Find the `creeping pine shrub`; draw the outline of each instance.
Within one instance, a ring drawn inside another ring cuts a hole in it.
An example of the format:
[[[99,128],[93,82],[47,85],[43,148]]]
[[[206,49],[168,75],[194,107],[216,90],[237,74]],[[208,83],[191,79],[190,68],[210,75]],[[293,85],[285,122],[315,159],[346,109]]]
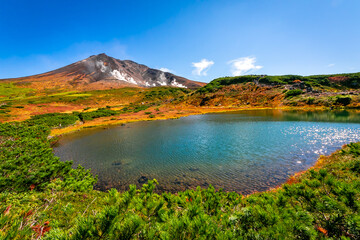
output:
[[[342,154],[351,154],[357,157],[359,157],[360,155],[360,144],[356,143],[351,143],[347,146],[349,147],[345,150],[346,149],[341,150]]]
[[[314,103],[315,102],[315,98],[313,97],[309,97],[306,99],[306,103],[310,105]]]
[[[303,91],[299,89],[292,89],[294,90],[290,90],[285,93],[285,98],[287,98],[300,95],[304,92]]]
[[[75,123],[78,119],[79,120],[78,116],[72,114],[60,113],[51,113],[47,114],[37,115],[30,117],[32,118],[28,120],[25,122],[29,125],[44,125],[50,127],[65,127]]]
[[[72,170],[72,162],[60,162],[58,157],[54,156],[50,143],[47,137],[50,132],[48,125],[29,125],[26,123],[5,123],[0,125],[0,192],[7,191],[16,192],[20,192],[32,190],[43,190],[52,182],[58,179],[57,183],[61,183],[62,187],[75,191],[84,191],[92,189],[93,185],[96,181],[90,172],[81,167]]]
[[[335,100],[335,104],[339,105],[346,106],[350,104],[352,100],[352,98],[348,96],[343,96],[339,95],[337,96],[336,96]]]
[[[94,111],[88,112],[82,112],[78,114],[78,118],[79,117],[81,121],[90,120],[97,118],[111,116],[117,115],[121,112],[114,110],[109,109],[111,108],[100,108]]]
[[[151,106],[150,105],[142,104],[130,104],[129,106],[125,107],[120,111],[125,112],[132,112],[136,113],[147,109]]]

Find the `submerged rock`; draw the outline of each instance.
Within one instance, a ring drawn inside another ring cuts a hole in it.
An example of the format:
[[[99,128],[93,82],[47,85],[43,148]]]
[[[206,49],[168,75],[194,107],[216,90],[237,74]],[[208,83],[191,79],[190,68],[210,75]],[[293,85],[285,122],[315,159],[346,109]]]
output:
[[[172,182],[173,184],[180,185],[181,183],[182,182],[177,179],[174,179],[176,180]]]
[[[191,185],[187,182],[176,179],[174,180],[176,181],[172,181],[172,184],[178,185],[179,188],[180,184],[182,186],[188,187]]]
[[[139,183],[142,184],[147,182],[148,180],[149,179],[145,176],[141,176],[138,180]]]
[[[190,171],[195,172],[195,171],[199,171],[199,168],[189,168]]]
[[[114,162],[110,165],[115,166],[119,166],[123,164],[120,162]]]
[[[209,185],[205,180],[205,182],[201,184],[201,187],[209,187]]]

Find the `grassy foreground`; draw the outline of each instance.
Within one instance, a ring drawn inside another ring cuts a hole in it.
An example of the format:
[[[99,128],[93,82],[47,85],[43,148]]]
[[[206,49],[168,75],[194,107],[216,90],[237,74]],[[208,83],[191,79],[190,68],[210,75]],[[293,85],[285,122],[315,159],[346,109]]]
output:
[[[0,125],[0,239],[194,239],[320,239],[327,238],[358,239],[360,235],[360,143],[350,144],[328,157],[321,157],[316,166],[302,174],[289,179],[288,183],[277,189],[266,192],[243,196],[233,192],[216,191],[212,186],[206,189],[189,190],[175,194],[165,193],[160,195],[153,192],[157,184],[156,180],[150,181],[139,189],[134,186],[129,186],[129,190],[121,193],[113,189],[106,193],[93,190],[93,184],[97,181],[89,172],[82,168],[72,169],[70,162],[62,162],[53,155],[48,135],[52,126],[71,124],[75,119],[74,115],[59,115],[51,117],[51,122],[38,117],[19,123],[4,123]]]
[[[197,239],[360,239],[360,143],[349,144],[339,151],[327,157],[322,156],[313,168],[289,179],[287,183],[276,189],[247,196],[215,189],[211,186],[206,189],[189,190],[175,194],[168,193],[156,194],[157,180],[151,180],[140,189],[130,185],[127,192],[119,192],[113,189],[108,192],[95,191],[93,187],[97,180],[89,171],[81,167],[73,170],[71,162],[62,162],[53,155],[51,145],[58,139],[48,137],[90,127],[123,123],[131,121],[172,118],[199,113],[251,108],[285,108],[289,107],[304,108],[360,108],[360,73],[352,74],[311,76],[307,77],[289,75],[285,76],[249,76],[220,78],[195,91],[163,87],[147,89],[129,88],[81,92],[75,91],[64,92],[57,89],[49,89],[40,92],[23,85],[12,83],[0,83],[0,123],[0,157],[0,239]]]

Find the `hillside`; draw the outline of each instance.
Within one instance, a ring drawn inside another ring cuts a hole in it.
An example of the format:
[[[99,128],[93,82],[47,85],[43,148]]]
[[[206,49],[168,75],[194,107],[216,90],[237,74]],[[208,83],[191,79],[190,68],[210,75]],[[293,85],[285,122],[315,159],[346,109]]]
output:
[[[224,77],[215,79],[208,84],[199,91],[213,91],[222,87],[225,86],[242,83],[251,82],[259,84],[276,85],[286,85],[288,84],[293,85],[295,84],[304,89],[310,89],[314,88],[317,90],[324,89],[356,89],[360,88],[360,73],[347,73],[343,74],[319,75],[304,76],[296,75],[282,75],[278,76],[258,75],[253,75],[230,77]]]
[[[188,102],[196,106],[226,106],[230,107],[249,106],[278,107],[284,106],[299,107],[328,107],[332,108],[337,107],[348,107],[355,108],[359,107],[360,79],[360,73],[352,73],[350,74],[322,75],[306,76],[291,75],[277,76],[255,75],[232,77],[226,77],[215,79],[203,87],[194,92]]]
[[[110,107],[115,110],[130,109],[143,109],[130,116],[126,110],[116,118],[100,118],[96,121],[96,125],[119,124],[128,119],[134,120],[150,118],[145,112],[156,113],[152,119],[162,119],[170,117],[179,117],[188,115],[208,112],[265,107],[274,108],[306,108],[310,109],[319,108],[360,108],[359,72],[351,74],[322,75],[305,77],[292,75],[282,76],[247,76],[219,78],[198,89],[190,89],[166,86],[145,88],[141,87],[123,87],[105,90],[100,89],[90,90],[67,88],[33,89],[31,84],[40,84],[40,82],[0,82],[0,121],[26,120],[35,115],[62,112],[71,113],[75,111],[80,112],[94,111],[100,108]],[[108,80],[99,80],[103,82]]]

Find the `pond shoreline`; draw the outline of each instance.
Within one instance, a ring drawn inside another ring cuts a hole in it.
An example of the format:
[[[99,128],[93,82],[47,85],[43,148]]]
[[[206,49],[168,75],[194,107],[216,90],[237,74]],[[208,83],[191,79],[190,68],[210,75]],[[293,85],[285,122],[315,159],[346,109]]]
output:
[[[240,111],[249,110],[293,110],[306,111],[327,110],[331,110],[327,107],[267,107],[249,107],[227,108],[214,108],[194,107],[192,108],[188,108],[183,112],[175,114],[177,115],[167,113],[163,116],[155,116],[154,118],[150,118],[146,116],[134,114],[124,114],[116,115],[117,119],[113,120],[114,117],[105,117],[97,119],[92,120],[85,123],[78,122],[73,125],[63,128],[58,128],[52,129],[50,134],[50,138],[55,137],[61,137],[62,135],[69,134],[88,129],[105,128],[105,129],[110,126],[114,126],[121,125],[129,123],[145,121],[167,120],[190,116],[195,115],[199,115],[211,113],[220,113]]]
[[[201,116],[200,113],[198,117],[173,121],[168,121],[166,122],[159,121],[158,123],[145,123],[145,121],[142,121],[143,123],[127,126],[125,128],[121,127],[118,129],[118,124],[113,124],[113,125],[108,124],[104,131],[102,129],[104,126],[95,126],[96,127],[90,128],[89,131],[77,131],[78,133],[72,136],[66,134],[62,140],[64,141],[60,142],[60,146],[65,143],[65,147],[59,147],[63,149],[61,150],[65,154],[58,156],[65,160],[75,159],[81,162],[77,162],[86,168],[96,169],[97,168],[92,165],[94,162],[97,162],[97,152],[96,151],[92,153],[92,151],[88,152],[87,150],[84,154],[73,154],[80,151],[76,150],[80,146],[80,149],[84,149],[86,147],[92,146],[90,149],[96,149],[96,148],[106,149],[105,143],[100,145],[97,142],[100,141],[99,143],[103,141],[99,140],[99,137],[96,137],[97,134],[101,134],[99,136],[107,136],[105,142],[109,142],[112,138],[108,136],[110,133],[114,131],[119,132],[113,135],[113,136],[122,136],[124,134],[129,134],[129,131],[135,131],[130,129],[136,129],[131,126],[158,126],[158,128],[161,128],[163,131],[169,132],[170,136],[178,136],[177,134],[171,133],[173,130],[167,131],[171,129],[177,129],[177,125],[180,123],[181,126],[181,122],[186,122],[191,124],[186,127],[186,129],[189,129],[190,126],[193,126],[193,128],[200,129],[196,127],[194,119],[198,119],[196,121],[200,121],[200,119],[209,119],[217,118],[217,119],[223,119],[220,116],[229,116],[227,118],[231,116],[236,116],[240,114],[240,116],[243,115],[239,109],[232,109],[232,111],[221,111],[221,112],[227,112],[231,114],[216,114],[215,115],[211,114],[209,116]],[[292,108],[292,109],[286,108],[261,108],[254,109],[241,109],[242,111],[249,111],[249,113],[244,112],[245,115],[249,114],[253,116],[263,116],[264,113],[267,115],[270,114],[269,116],[275,116],[276,121],[280,120],[282,123],[281,116],[291,116],[290,120],[292,122],[294,121],[294,116],[300,116],[300,119],[295,118],[295,121],[302,121],[302,122],[313,122],[312,119],[316,119],[317,121],[327,121],[322,118],[319,118],[319,116],[324,117],[329,120],[331,126],[332,118],[328,116],[337,116],[338,117],[340,116],[340,121],[344,122],[353,120],[353,121],[357,121],[352,123],[358,123],[358,118],[348,118],[348,117],[344,117],[349,120],[345,120],[342,117],[341,111],[338,113],[338,111],[322,111],[327,109],[321,108],[321,109],[310,109],[314,111],[308,111],[308,109],[300,109],[296,108],[296,109]],[[300,169],[298,167],[294,167],[298,169],[293,169],[294,171],[291,171],[284,175],[285,168],[284,171],[280,171],[280,175],[273,174],[271,176],[274,176],[275,180],[278,181],[280,178],[277,178],[282,175],[286,176],[282,181],[274,184],[274,180],[272,186],[269,186],[269,189],[279,186],[277,184],[281,185],[294,175],[295,172],[301,172],[315,165],[317,162],[320,154],[327,155],[331,153],[344,144],[351,142],[358,141],[358,135],[346,135],[347,137],[348,141],[337,142],[336,148],[334,148],[336,142],[327,145],[326,150],[322,152],[316,153],[316,156],[304,155],[304,157],[298,158],[297,156],[297,152],[291,151],[294,152],[294,156],[290,155],[285,158],[286,154],[283,153],[281,150],[279,153],[277,150],[274,151],[278,153],[274,155],[274,154],[267,155],[266,159],[269,159],[260,164],[267,164],[268,161],[275,161],[270,159],[284,159],[286,162],[283,163],[289,162],[290,164],[300,164],[298,160],[301,160],[301,166],[307,166]],[[197,169],[197,166],[191,164],[198,164],[194,162],[189,165],[188,163],[184,165],[181,165],[181,174],[179,176],[176,175],[176,178],[180,177],[179,179],[175,179],[165,177],[168,175],[166,173],[168,170],[164,170],[165,172],[158,176],[156,174],[162,172],[162,170],[159,172],[159,169],[152,172],[148,168],[149,172],[147,174],[146,171],[144,172],[144,176],[148,177],[149,179],[155,178],[161,181],[160,182],[165,183],[167,185],[163,190],[166,191],[166,187],[170,187],[172,193],[174,190],[172,189],[172,183],[178,182],[180,188],[187,184],[191,184],[189,186],[194,186],[194,184],[198,181],[200,182],[200,179],[197,179],[195,173],[189,173],[187,172],[191,168]],[[154,161],[153,157],[150,158],[143,158],[141,155],[135,155],[138,154],[138,152],[132,152],[126,151],[124,153],[121,153],[122,158],[124,159],[131,159],[134,158],[141,161],[147,160],[146,165],[148,162],[150,163]],[[243,184],[246,184],[249,180],[241,180],[244,176],[239,175],[231,181],[223,184],[215,184],[216,188],[225,188],[226,189],[227,187],[228,191],[240,191],[241,192],[242,190],[231,190],[232,188],[236,189],[241,187],[231,187],[232,181],[239,181],[240,179]],[[86,143],[87,140],[83,143],[83,148],[82,145],[78,145],[80,142],[77,142],[75,146],[78,146],[74,148],[74,147],[67,147],[71,145],[66,146],[66,143],[69,139],[79,139],[85,136],[88,139],[92,138],[96,140],[91,140],[89,145]],[[245,161],[249,161],[245,159],[252,159],[251,154],[246,156],[250,157],[244,157],[245,155],[242,155],[242,151],[238,152],[240,150],[236,147],[232,149],[238,153],[235,157],[231,156],[232,159],[237,159],[238,156],[240,159],[244,159]],[[213,159],[205,157],[208,156],[201,153],[197,153],[196,157],[194,158],[194,156],[190,157],[189,159],[208,159],[208,160]],[[116,181],[112,179],[110,180],[110,177],[106,177],[106,180],[103,181],[104,185],[111,186],[114,183],[112,181]],[[140,143],[144,141],[143,145],[146,142],[146,146],[151,145],[150,141],[143,139],[142,137],[138,140],[135,141],[136,143]],[[152,134],[149,134],[149,132],[145,129],[140,128],[141,130],[136,130],[142,132],[142,134],[146,134],[144,136],[153,136]],[[127,143],[125,143],[120,146],[124,146],[122,148],[129,149],[130,147],[127,144],[129,143],[129,138],[123,137],[121,139],[127,139]],[[107,162],[106,158],[103,159],[101,164],[102,166],[106,166],[104,164],[112,164],[112,162]],[[185,131],[188,132],[184,135],[189,136],[189,139],[193,139],[191,136],[193,131],[192,130]],[[88,156],[85,159],[89,160],[90,165],[85,164],[82,156]],[[154,157],[156,159],[164,159],[165,162],[168,160],[165,159],[168,159],[160,156],[154,155],[158,157]],[[121,165],[122,172],[125,170],[125,173],[128,171],[126,166]],[[297,149],[300,147],[300,149],[307,149],[301,146],[304,144],[301,143],[298,145]],[[124,190],[123,187],[124,183],[118,186],[120,190]],[[260,186],[260,189],[258,188],[259,191],[267,191],[265,189],[261,189],[263,184],[257,186]],[[220,146],[231,146],[227,144],[223,145],[220,144],[219,152],[223,147]],[[280,142],[276,141],[276,144],[280,146],[285,146],[282,145],[279,137]],[[131,179],[132,182],[136,181],[137,178],[134,176]],[[183,155],[185,156],[183,153],[176,153],[177,155],[174,156],[182,156]],[[253,182],[254,186],[250,185],[252,188],[258,184],[257,182]],[[205,171],[200,174],[205,174],[206,170],[201,168],[202,166],[200,168],[202,171]],[[137,170],[139,166],[136,167],[136,163],[134,161],[135,165],[132,165],[132,167],[135,167]],[[184,136],[182,134],[178,135],[183,137],[179,137],[179,139],[183,139]],[[186,146],[182,148],[187,149],[187,144],[181,145],[181,146]],[[308,111],[308,114],[303,114],[302,111]],[[209,145],[212,150],[214,148],[213,144]],[[210,111],[214,113],[220,113],[220,111]],[[131,175],[136,175],[137,171],[131,173]],[[216,126],[216,124],[214,129],[223,129]],[[183,149],[182,152],[193,152],[191,151],[188,151],[189,149],[185,151]],[[351,116],[358,116],[357,113],[351,115]],[[116,156],[112,156],[111,159],[116,159]],[[207,178],[206,177],[202,179],[206,182]],[[155,144],[155,146],[160,146],[159,143]],[[272,149],[278,149],[276,145],[275,148],[271,147]],[[181,174],[184,174],[184,179],[183,180]],[[95,137],[88,137],[95,134]],[[238,144],[236,146],[243,146],[244,145]],[[230,173],[232,171],[229,171],[230,176],[234,173]],[[193,181],[194,178],[198,180],[195,182]],[[235,111],[235,115],[230,113]],[[255,118],[254,123],[257,122],[257,119]],[[112,175],[112,173],[110,175],[103,175],[103,176],[109,176]],[[345,112],[345,116],[347,116],[348,113]],[[101,174],[99,172],[95,172],[96,174]],[[141,121],[133,121],[133,122],[141,122]],[[275,155],[278,156],[277,158],[274,158]],[[116,166],[121,164],[116,163]],[[248,178],[247,175],[245,175],[245,178]],[[257,110],[264,110],[259,112]],[[271,172],[268,172],[267,174],[271,174]],[[256,110],[252,113],[252,110]],[[196,114],[190,114],[187,116]],[[111,130],[105,130],[110,128]],[[246,137],[241,139],[247,139]],[[90,144],[96,144],[94,146]],[[248,150],[245,150],[245,154]],[[315,155],[311,151],[312,155]],[[257,158],[254,159],[257,162]],[[231,167],[230,169],[236,169]],[[296,123],[291,123],[296,125]],[[304,123],[308,125],[309,123]],[[87,128],[81,130],[86,130]],[[202,149],[202,147],[197,149]],[[161,166],[161,164],[156,166]],[[250,120],[251,123],[253,120]],[[153,127],[150,127],[151,130]],[[160,130],[156,130],[156,132]],[[172,142],[172,140],[168,142]],[[216,164],[214,168],[216,168]],[[122,167],[126,167],[123,169]],[[211,182],[207,182],[211,184]],[[233,135],[232,133],[230,136]],[[173,189],[178,188],[176,187]],[[241,131],[239,133],[244,131]],[[245,149],[248,149],[245,147]],[[309,150],[311,150],[310,147]],[[300,151],[300,154],[302,151]],[[173,160],[173,158],[170,159]],[[224,160],[225,158],[222,158]]]

